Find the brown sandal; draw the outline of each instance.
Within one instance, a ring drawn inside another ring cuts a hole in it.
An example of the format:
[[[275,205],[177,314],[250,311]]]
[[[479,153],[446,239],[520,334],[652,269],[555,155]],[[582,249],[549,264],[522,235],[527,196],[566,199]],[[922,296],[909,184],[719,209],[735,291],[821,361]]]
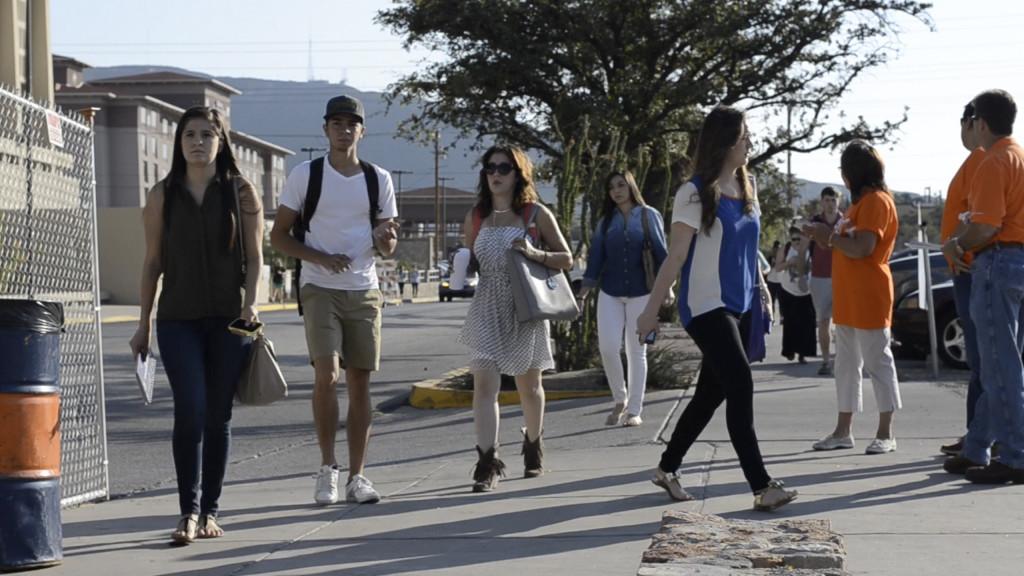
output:
[[[224,535],[224,531],[218,524],[214,515],[208,514],[203,514],[200,518],[199,524],[198,537],[206,539],[222,537]]]
[[[196,539],[198,527],[198,516],[195,514],[183,515],[177,525],[176,529],[172,532],[171,537],[172,542],[176,544],[183,545],[191,543]]]

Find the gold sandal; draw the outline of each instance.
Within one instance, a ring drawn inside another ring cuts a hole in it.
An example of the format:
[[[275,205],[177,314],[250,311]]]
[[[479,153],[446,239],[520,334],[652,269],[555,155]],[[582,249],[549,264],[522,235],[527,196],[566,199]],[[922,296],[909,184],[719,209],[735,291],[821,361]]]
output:
[[[184,545],[192,542],[196,539],[198,527],[198,516],[195,514],[183,515],[177,525],[176,529],[172,532],[171,537],[173,543]]]
[[[224,535],[224,531],[218,524],[214,515],[204,514],[200,517],[199,524],[198,537],[206,539],[222,537]]]

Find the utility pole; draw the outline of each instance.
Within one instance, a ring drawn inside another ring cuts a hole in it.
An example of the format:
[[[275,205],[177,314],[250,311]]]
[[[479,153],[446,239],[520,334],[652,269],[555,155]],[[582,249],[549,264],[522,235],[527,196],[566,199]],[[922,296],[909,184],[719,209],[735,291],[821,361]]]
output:
[[[794,192],[793,189],[791,162],[791,150],[787,142],[786,161],[787,173],[786,185],[788,194],[790,197],[790,202],[794,204],[795,200],[793,197]],[[791,137],[792,102],[787,102],[787,124],[786,135],[788,141]]]
[[[308,153],[308,160],[312,161],[312,156],[313,152],[326,151],[326,148],[318,147],[301,147],[300,151]]]
[[[441,251],[442,257],[447,258],[447,225],[446,202],[446,182],[455,179],[452,177],[439,177],[438,179],[441,185],[441,219],[442,223],[441,244]]]
[[[414,172],[406,170],[392,170],[391,173],[397,176],[397,187],[396,198],[398,213],[398,219],[400,223],[402,218],[401,205],[402,179],[402,175],[407,174],[413,174]]]
[[[434,188],[435,210],[435,243],[440,242],[439,235],[441,228],[440,184],[439,173],[440,145],[440,134],[439,130],[435,130],[434,135]],[[438,249],[439,245],[435,247],[435,253]],[[443,252],[440,254],[443,256]]]

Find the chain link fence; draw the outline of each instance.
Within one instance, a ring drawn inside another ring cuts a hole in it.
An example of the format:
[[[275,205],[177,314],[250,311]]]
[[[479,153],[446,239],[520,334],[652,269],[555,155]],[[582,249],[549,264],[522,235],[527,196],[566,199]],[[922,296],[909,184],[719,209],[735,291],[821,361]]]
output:
[[[61,339],[61,468],[62,502],[65,506],[106,497],[109,493],[107,463],[99,308],[95,186],[92,127],[78,115],[54,112],[0,87],[0,298],[53,300],[64,304],[66,332]]]

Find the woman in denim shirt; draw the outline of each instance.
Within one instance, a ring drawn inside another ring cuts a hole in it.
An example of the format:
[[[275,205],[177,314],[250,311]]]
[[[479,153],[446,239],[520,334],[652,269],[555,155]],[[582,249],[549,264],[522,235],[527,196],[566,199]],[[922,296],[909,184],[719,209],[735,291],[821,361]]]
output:
[[[602,211],[603,217],[594,230],[581,295],[584,299],[592,288],[599,287],[597,314],[599,349],[606,376],[616,404],[606,421],[606,425],[639,426],[642,422],[641,416],[647,372],[646,345],[633,336],[637,318],[647,304],[650,288],[647,283],[643,262],[645,235],[642,217],[646,218],[649,238],[655,266],[654,275],[667,253],[662,215],[645,204],[634,177],[629,171],[612,172],[605,180],[606,196]],[[629,374],[627,404],[627,385],[620,357],[624,337]]]

